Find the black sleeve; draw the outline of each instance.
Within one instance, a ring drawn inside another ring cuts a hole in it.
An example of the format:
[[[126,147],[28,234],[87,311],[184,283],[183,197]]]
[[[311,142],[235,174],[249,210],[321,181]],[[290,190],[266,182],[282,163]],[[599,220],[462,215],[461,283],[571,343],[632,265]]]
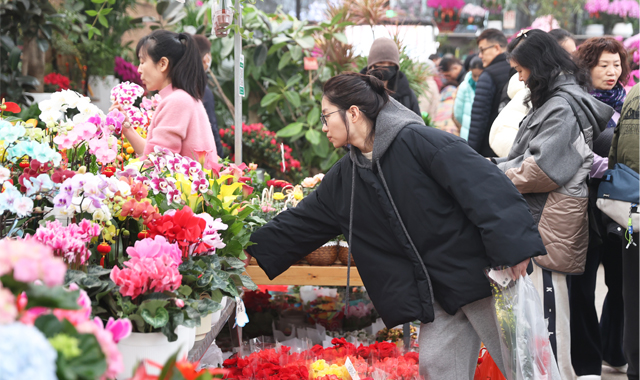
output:
[[[410,105],[412,106],[409,108],[419,116],[421,116],[421,113],[418,100],[413,90],[411,88],[410,91]]]
[[[217,123],[217,119],[215,113],[215,100],[212,91],[207,85],[205,88],[205,93],[202,101],[208,116],[210,122],[213,135],[218,155],[223,158],[223,148],[221,142],[219,131]]]
[[[270,279],[277,277],[295,263],[331,239],[342,233],[330,205],[335,190],[334,186],[337,170],[332,169],[324,178],[318,188],[302,200],[296,207],[283,211],[267,224],[252,234],[251,241],[255,243],[247,249],[248,253],[254,257]]]
[[[478,155],[464,141],[460,140],[449,143],[437,151],[429,165],[432,177],[453,196],[464,211],[469,220],[479,228],[486,251],[493,267],[504,265],[509,266],[516,265],[527,258],[546,254],[545,248],[527,204],[522,196],[504,173],[488,160]]]
[[[495,85],[489,73],[485,72],[481,74],[476,86],[476,91],[472,108],[471,120],[469,128],[468,144],[477,152],[480,152],[484,138],[488,128],[490,128],[489,121],[493,99],[496,90]]]

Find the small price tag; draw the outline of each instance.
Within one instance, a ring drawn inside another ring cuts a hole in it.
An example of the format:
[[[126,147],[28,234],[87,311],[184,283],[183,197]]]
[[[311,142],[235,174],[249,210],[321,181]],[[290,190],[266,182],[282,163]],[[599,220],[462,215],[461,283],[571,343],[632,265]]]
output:
[[[360,380],[360,378],[357,372],[350,359],[351,358],[347,358],[345,362],[345,367],[347,370],[352,379],[353,380]]]

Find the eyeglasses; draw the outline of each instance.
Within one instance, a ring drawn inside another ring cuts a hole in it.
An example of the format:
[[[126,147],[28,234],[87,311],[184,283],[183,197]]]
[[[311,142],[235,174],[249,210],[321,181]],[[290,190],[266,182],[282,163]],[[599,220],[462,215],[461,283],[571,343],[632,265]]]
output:
[[[478,47],[479,54],[482,54],[487,50],[494,47],[498,46],[499,45],[495,44],[484,48],[480,47]]]
[[[326,126],[327,124],[327,122],[326,117],[334,113],[341,111],[342,110],[338,110],[331,112],[325,115],[326,114],[321,114],[320,117],[322,124]]]

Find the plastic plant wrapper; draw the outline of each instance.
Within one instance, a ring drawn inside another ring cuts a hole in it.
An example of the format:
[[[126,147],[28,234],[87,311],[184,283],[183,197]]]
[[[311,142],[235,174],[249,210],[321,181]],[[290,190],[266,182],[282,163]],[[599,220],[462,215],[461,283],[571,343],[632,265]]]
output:
[[[504,374],[507,380],[561,380],[548,336],[547,323],[544,318],[541,302],[530,278],[526,276],[513,280],[514,276],[511,268],[486,270],[486,274],[490,281],[494,296],[498,330],[501,334],[501,346],[505,370]]]

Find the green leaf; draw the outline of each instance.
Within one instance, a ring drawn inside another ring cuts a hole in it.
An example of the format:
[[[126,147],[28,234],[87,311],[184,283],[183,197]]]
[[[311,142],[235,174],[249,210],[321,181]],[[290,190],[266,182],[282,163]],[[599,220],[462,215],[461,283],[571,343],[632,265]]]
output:
[[[295,62],[299,61],[302,57],[303,52],[301,47],[297,45],[290,48],[292,49],[290,49],[292,60]]]
[[[302,79],[302,75],[300,75],[299,73],[294,76],[290,78],[287,80],[286,87],[287,89],[293,86],[298,83]]]
[[[136,314],[131,314],[126,316],[131,320],[134,325],[134,327],[133,331],[144,332],[144,328],[145,324],[144,320],[140,315]]]
[[[204,299],[195,302],[196,305],[192,304],[199,313],[204,316],[220,310],[223,306],[219,303],[207,298]]]
[[[320,114],[320,110],[318,107],[314,107],[311,111],[307,116],[307,122],[310,126],[314,126],[315,125],[319,122]]]
[[[81,309],[77,302],[79,295],[79,291],[67,291],[61,287],[50,288],[40,285],[29,284],[26,293],[28,299],[27,308],[39,306],[50,308],[55,308],[71,310]]]
[[[288,43],[286,41],[282,41],[284,42],[277,43],[271,46],[268,51],[267,55],[269,56],[273,54],[274,52],[278,51]]]
[[[158,0],[156,7],[156,11],[159,15],[163,15],[163,14],[167,9],[170,3],[168,0],[160,0],[159,2]],[[92,0],[94,1],[96,0]]]
[[[260,103],[261,107],[266,107],[275,102],[281,99],[281,95],[277,93],[269,93],[263,97]]]
[[[164,299],[148,299],[144,301],[141,302],[139,308],[142,310],[147,310],[149,311],[153,314],[151,315],[155,314],[157,309],[164,308],[169,302],[166,298]],[[163,294],[159,293],[160,295],[164,296]]]
[[[339,41],[344,44],[347,44],[348,42],[346,35],[342,33],[334,33],[333,36]]]
[[[328,139],[324,138],[321,137],[319,143],[320,144],[314,145],[312,146],[314,153],[318,156],[322,158],[326,158],[329,153],[329,148],[330,150]]]
[[[312,49],[315,45],[315,41],[313,37],[311,36],[306,36],[304,37],[295,39],[296,43],[302,47],[304,49]]]
[[[261,66],[266,62],[268,49],[267,48],[264,44],[260,44],[255,49],[253,58],[254,60],[254,64],[257,66]]]
[[[97,16],[98,14],[98,12],[94,10],[86,10],[85,12],[88,16],[93,17]]]
[[[190,295],[191,295],[192,291],[191,287],[190,287],[186,285],[182,285],[177,289],[178,293],[179,293],[187,297]]]
[[[306,132],[305,137],[311,144],[316,145],[320,143],[321,135],[321,133],[314,129],[310,129]]]
[[[301,102],[300,97],[298,93],[294,91],[286,91],[285,94],[286,99],[289,101],[294,108],[299,108],[301,104]]]
[[[141,311],[140,315],[144,320],[146,322],[150,325],[155,328],[160,328],[166,325],[169,319],[169,315],[166,309],[162,307],[157,309],[153,315],[149,310],[145,309]]]
[[[114,8],[105,8],[100,11],[100,14],[105,16],[109,14],[113,9]]]
[[[250,290],[257,290],[258,288],[257,286],[252,280],[249,276],[243,275],[241,275],[239,276],[243,286]]]
[[[103,15],[99,15],[98,18],[99,23],[103,25],[105,27],[109,27],[109,25],[107,19]]]
[[[77,336],[79,349],[82,354],[67,361],[67,366],[74,372],[79,379],[94,379],[99,378],[106,371],[107,367],[106,359],[94,334],[81,334]]]
[[[234,48],[234,39],[232,38],[222,38],[221,40],[222,44],[222,48],[220,52],[220,59],[226,58],[233,50]]]
[[[284,53],[278,65],[278,70],[282,70],[291,60],[291,51],[290,53],[289,51]]]
[[[46,336],[44,337],[50,338],[58,334],[62,331],[63,327],[62,323],[58,319],[57,317],[51,314],[46,314],[48,315],[43,315],[37,318],[34,325],[39,330]]]
[[[298,133],[302,130],[304,124],[300,122],[295,122],[288,125],[282,129],[277,132],[277,136],[280,137],[290,137]]]
[[[71,283],[77,283],[82,279],[88,276],[87,275],[87,274],[81,271],[68,269],[65,275],[65,277],[64,284],[67,285]]]

